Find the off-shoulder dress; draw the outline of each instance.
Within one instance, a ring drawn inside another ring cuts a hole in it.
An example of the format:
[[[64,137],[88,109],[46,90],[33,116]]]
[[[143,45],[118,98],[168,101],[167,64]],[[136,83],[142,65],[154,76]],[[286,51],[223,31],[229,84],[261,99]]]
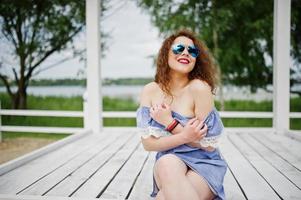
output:
[[[204,139],[200,142],[202,146],[211,146],[215,147],[215,151],[208,151],[204,150],[184,144],[166,151],[157,152],[156,157],[156,161],[162,156],[168,154],[173,154],[180,158],[187,166],[193,170],[202,177],[208,184],[213,193],[216,195],[215,200],[224,200],[225,196],[223,184],[224,177],[227,169],[227,165],[225,161],[222,157],[219,150],[218,146],[218,142],[221,135],[224,127],[217,110],[214,108],[208,115],[204,121],[208,127],[208,131]],[[151,135],[155,137],[166,137],[172,134],[164,130],[165,127],[150,117],[150,112],[149,107],[142,106],[137,109],[137,126],[139,131],[145,139]],[[172,111],[172,116],[179,121],[182,126],[186,124],[190,118],[182,115],[176,112]],[[153,177],[153,190],[151,196],[154,197],[156,196],[159,190],[156,183],[155,179]]]

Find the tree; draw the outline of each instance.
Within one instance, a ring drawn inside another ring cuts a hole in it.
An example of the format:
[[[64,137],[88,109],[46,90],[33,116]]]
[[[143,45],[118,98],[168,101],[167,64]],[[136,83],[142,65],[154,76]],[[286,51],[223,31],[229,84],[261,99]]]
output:
[[[0,62],[0,78],[4,84],[12,100],[14,109],[25,109],[26,105],[27,95],[26,90],[29,84],[30,79],[44,61],[56,52],[64,50],[73,43],[75,36],[85,28],[85,1],[61,0],[0,0],[0,16],[1,40],[7,42],[10,48],[13,49],[13,54],[18,63],[16,66],[8,66],[13,70],[14,78],[12,79],[4,71],[4,62]],[[102,11],[106,10],[105,5],[107,1],[102,1]],[[12,84],[17,86],[17,91],[13,92],[11,88]]]
[[[249,86],[251,91],[254,92],[259,88],[267,89],[267,86],[272,83],[273,32],[273,0],[262,1],[260,0],[238,0],[234,1],[220,0],[190,0],[184,1],[170,0],[166,1],[152,0],[137,0],[139,5],[151,14],[154,25],[158,27],[163,36],[167,35],[181,28],[188,28],[197,33],[200,38],[204,41],[212,51],[217,63],[222,73],[221,82],[241,86]],[[292,45],[291,54],[295,62],[291,69],[291,83],[294,84],[300,81],[301,39],[300,34],[301,14],[301,1],[296,0],[292,0],[292,26],[291,33]]]

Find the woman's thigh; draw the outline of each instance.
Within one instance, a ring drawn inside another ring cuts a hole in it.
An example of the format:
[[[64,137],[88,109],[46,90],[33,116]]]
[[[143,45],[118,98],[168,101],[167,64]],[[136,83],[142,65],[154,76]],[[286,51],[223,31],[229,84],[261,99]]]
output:
[[[173,181],[178,179],[185,178],[188,169],[186,165],[181,159],[176,156],[172,154],[166,154],[158,159],[155,164],[154,169],[154,176],[157,184],[160,190],[162,187],[162,182],[167,181]]]
[[[186,176],[197,192],[199,197],[200,197],[200,200],[211,200],[213,199],[215,195],[214,194],[209,187],[207,183],[204,179],[204,178],[200,176],[200,175],[193,171],[194,170],[189,169],[186,174]]]

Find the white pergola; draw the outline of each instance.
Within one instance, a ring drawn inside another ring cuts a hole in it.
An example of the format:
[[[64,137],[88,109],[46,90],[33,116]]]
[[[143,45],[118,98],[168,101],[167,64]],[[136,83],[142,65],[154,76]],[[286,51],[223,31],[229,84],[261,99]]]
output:
[[[291,0],[274,0],[274,26],[273,30],[274,34],[273,49],[273,67],[274,65],[273,74],[273,84],[274,88],[273,101],[273,127],[276,133],[282,134],[289,131],[289,102],[290,96],[289,87],[290,51],[290,24],[291,4]],[[86,0],[86,18],[87,62],[87,84],[88,118],[84,119],[88,129],[92,129],[93,133],[100,133],[103,127],[102,116],[102,103],[101,84],[100,45],[100,6],[101,0]]]

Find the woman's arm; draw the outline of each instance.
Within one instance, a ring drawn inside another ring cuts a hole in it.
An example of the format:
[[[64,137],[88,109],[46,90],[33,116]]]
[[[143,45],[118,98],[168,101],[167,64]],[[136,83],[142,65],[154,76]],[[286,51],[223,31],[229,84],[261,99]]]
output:
[[[212,110],[214,106],[214,96],[212,95],[211,88],[206,82],[196,79],[192,81],[190,89],[193,96],[195,108],[194,112],[196,117],[203,121],[205,120],[208,115]],[[197,145],[201,148],[207,150],[207,151],[211,151],[215,150],[215,148],[210,146],[208,147],[204,147],[199,144],[199,143],[195,145]]]
[[[169,149],[174,148],[180,145],[188,143],[196,140],[200,140],[204,138],[206,134],[207,130],[207,126],[205,126],[202,130],[201,127],[203,124],[196,118],[192,118],[194,119],[190,119],[180,133],[166,137],[154,138],[156,137],[151,136],[145,139],[141,138],[142,139],[142,143],[146,151],[164,151]]]
[[[199,139],[199,140],[204,137],[207,130],[208,129],[202,129],[204,130],[200,131],[200,127],[201,125],[198,119],[194,118],[196,119],[191,119],[187,124],[182,130],[180,134],[173,135],[168,137],[164,137],[156,138],[152,136],[149,137],[145,139],[141,138],[144,148],[148,151],[162,151],[167,150],[186,143]],[[144,87],[140,96],[140,106],[144,106],[151,107],[151,101],[150,97],[154,92],[156,88],[156,87],[155,83],[150,83],[145,86]]]
[[[150,116],[158,122],[164,126],[167,127],[173,120],[171,113],[171,109],[169,106],[169,105],[163,103],[162,105],[154,105],[150,110]],[[182,132],[184,127],[179,123],[171,132],[174,136],[175,135],[179,133]],[[202,148],[204,149],[206,147],[202,147],[198,142],[191,142],[186,144],[197,148]],[[201,121],[200,123],[202,123]]]
[[[141,138],[141,140],[145,150],[148,151],[163,151],[174,148],[185,143],[183,139],[182,135],[178,134],[176,135],[169,136],[167,137],[163,137],[157,138],[153,136],[151,136],[145,139],[143,138]]]
[[[204,82],[199,80],[193,80],[190,86],[191,93],[193,96],[195,108],[194,112],[196,117],[201,120],[203,121],[208,115],[213,108],[214,106],[214,101],[210,86]],[[166,127],[171,123],[173,119],[171,115],[171,109],[168,105],[164,104],[160,105],[156,105],[152,108],[150,113],[151,117]],[[212,151],[216,148],[212,147],[204,147],[197,142],[189,142],[188,145],[199,148],[209,151]],[[176,134],[180,133],[183,129],[183,125],[179,124],[171,131],[172,134]]]

